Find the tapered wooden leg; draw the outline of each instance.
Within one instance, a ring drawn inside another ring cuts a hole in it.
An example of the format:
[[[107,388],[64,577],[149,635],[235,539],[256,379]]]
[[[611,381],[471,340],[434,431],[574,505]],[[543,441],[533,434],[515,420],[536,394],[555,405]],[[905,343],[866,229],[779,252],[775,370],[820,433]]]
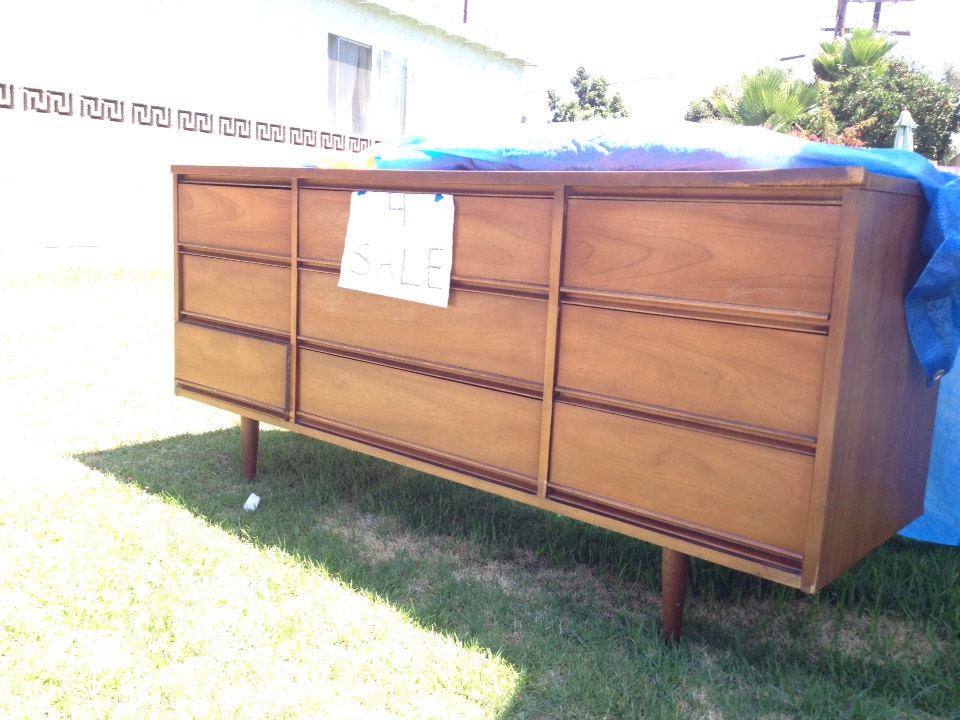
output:
[[[247,417],[241,416],[240,421],[241,451],[244,478],[251,480],[255,477],[257,468],[259,429],[259,421]]]
[[[679,641],[681,634],[681,629],[690,564],[690,555],[664,547],[662,553],[662,603],[661,614],[663,639],[668,642],[675,643]]]

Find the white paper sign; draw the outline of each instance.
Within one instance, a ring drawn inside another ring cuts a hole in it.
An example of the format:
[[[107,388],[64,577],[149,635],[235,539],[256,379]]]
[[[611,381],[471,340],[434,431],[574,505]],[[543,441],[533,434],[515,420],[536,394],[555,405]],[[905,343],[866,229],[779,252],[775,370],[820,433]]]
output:
[[[442,307],[447,307],[453,256],[454,201],[452,195],[370,192],[353,192],[338,286]]]

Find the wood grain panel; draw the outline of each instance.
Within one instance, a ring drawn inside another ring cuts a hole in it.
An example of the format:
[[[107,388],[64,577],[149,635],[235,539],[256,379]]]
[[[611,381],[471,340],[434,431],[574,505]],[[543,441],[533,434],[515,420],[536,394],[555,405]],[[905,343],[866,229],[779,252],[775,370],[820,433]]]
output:
[[[491,466],[504,468],[531,477],[536,477],[539,445],[540,401],[372,364],[305,350],[300,353],[299,409],[307,413],[410,443],[452,454]]]
[[[616,201],[574,199],[569,202],[567,229],[568,242],[564,268],[564,285],[569,286],[742,305],[826,313],[830,306],[840,213],[839,207],[737,203]]]
[[[826,584],[923,512],[924,493],[937,401],[937,386],[929,387],[907,331],[903,300],[922,267],[921,245],[918,240],[924,217],[923,202],[918,198],[900,198],[895,195],[850,191],[846,207],[847,235],[838,264],[838,302],[834,308],[826,371],[826,397],[820,426],[833,437],[833,444],[818,456],[812,502],[823,511],[813,519],[808,553],[815,559],[804,576],[804,588],[811,592]]]
[[[175,378],[180,380],[283,409],[287,406],[288,368],[288,345],[185,323],[177,323],[175,329]]]
[[[547,285],[551,218],[551,200],[540,198],[498,198],[467,196],[455,196],[455,207],[453,276],[459,278]],[[347,191],[302,190],[300,196],[300,254],[303,258],[337,263],[341,260],[349,215],[351,193]]]
[[[181,255],[181,282],[182,310],[271,329],[290,331],[290,268],[194,255]]]
[[[244,187],[180,184],[178,188],[178,230],[180,243],[222,248],[260,252],[289,257],[291,237],[291,195],[289,190]]]
[[[456,196],[453,273],[455,277],[488,279],[497,281],[529,283],[545,286],[548,282],[552,220],[552,199],[538,198]]]
[[[449,306],[442,308],[338,288],[336,275],[329,273],[301,271],[300,294],[300,332],[304,336],[463,368],[536,382],[542,382],[546,325],[546,302],[542,300],[455,290],[451,292]]]
[[[562,307],[558,385],[616,398],[810,436],[816,436],[826,344],[825,336],[569,305]]]
[[[304,258],[337,263],[341,261],[350,209],[351,192],[344,190],[301,190],[299,196],[299,255]]]
[[[559,403],[555,411],[551,469],[551,486],[562,486],[644,510],[651,511],[793,551],[803,551],[813,462],[812,457]]]

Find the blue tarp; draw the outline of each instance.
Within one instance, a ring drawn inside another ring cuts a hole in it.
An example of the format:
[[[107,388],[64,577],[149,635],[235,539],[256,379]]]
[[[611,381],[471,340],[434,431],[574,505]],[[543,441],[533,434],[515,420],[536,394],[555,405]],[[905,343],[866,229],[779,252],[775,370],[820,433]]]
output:
[[[910,338],[931,383],[953,367],[960,345],[960,177],[940,170],[917,153],[895,149],[863,149],[812,142],[755,127],[686,123],[649,126],[628,119],[494,129],[460,130],[429,136],[409,136],[370,148],[377,169],[517,170],[613,170],[695,171],[860,166],[872,172],[917,180],[930,206],[922,237],[922,249],[928,263],[905,301]],[[942,379],[924,516],[903,530],[908,537],[960,546],[960,381],[953,372]]]
[[[924,514],[901,531],[902,535],[919,540],[960,546],[960,471],[960,390],[960,372],[955,371],[946,375],[940,382],[937,414],[924,505]]]

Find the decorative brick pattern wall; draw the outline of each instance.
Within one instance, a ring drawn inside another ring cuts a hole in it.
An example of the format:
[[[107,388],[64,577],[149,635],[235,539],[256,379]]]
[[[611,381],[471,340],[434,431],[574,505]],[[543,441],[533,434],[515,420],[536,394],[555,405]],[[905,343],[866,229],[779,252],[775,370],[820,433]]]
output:
[[[207,134],[215,134],[245,140],[286,144],[330,150],[360,152],[374,143],[373,139],[317,129],[292,126],[263,121],[166,106],[44,88],[20,86],[0,81],[0,110],[18,110],[85,119]]]

